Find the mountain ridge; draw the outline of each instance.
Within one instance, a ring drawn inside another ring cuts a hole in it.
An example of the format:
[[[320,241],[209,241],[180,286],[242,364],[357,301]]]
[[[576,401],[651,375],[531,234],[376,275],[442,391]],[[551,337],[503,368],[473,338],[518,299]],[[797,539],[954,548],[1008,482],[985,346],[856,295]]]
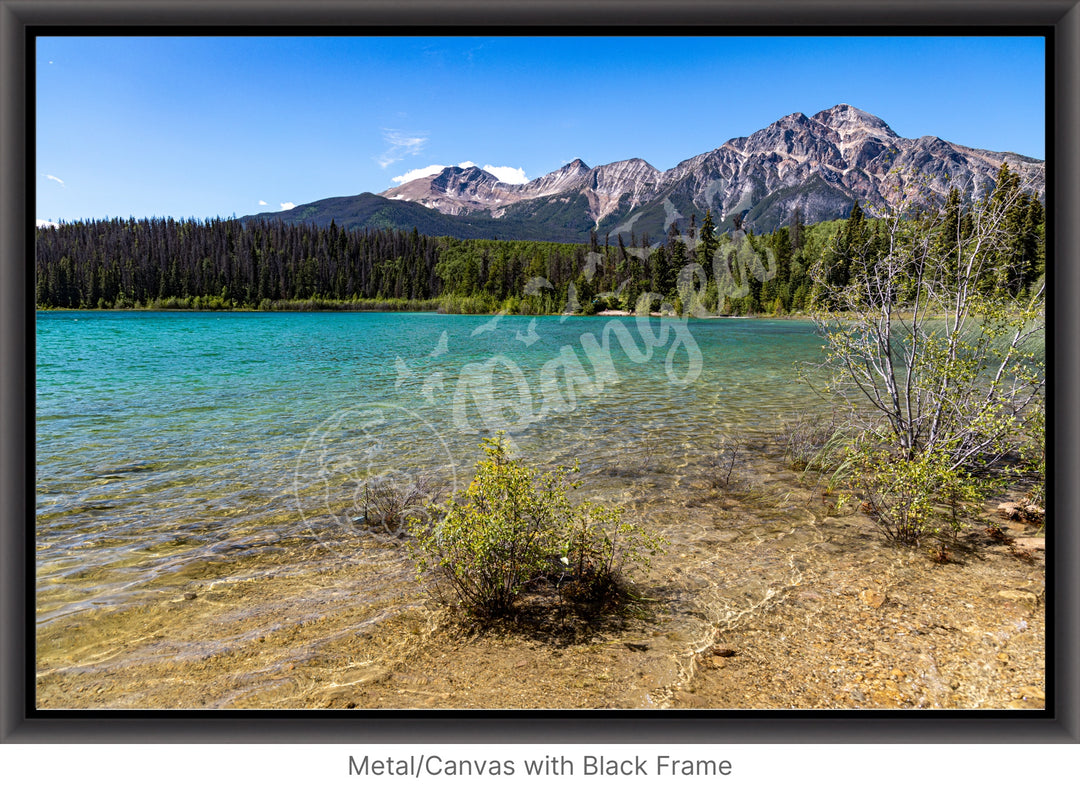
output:
[[[405,206],[416,205],[439,214],[443,219],[423,217],[426,225],[460,232],[437,233],[429,226],[420,232],[476,237],[524,238],[537,236],[552,241],[585,241],[593,233],[604,235],[619,231],[659,238],[674,219],[702,217],[710,210],[721,230],[739,223],[765,231],[789,223],[797,207],[806,223],[844,217],[856,201],[873,215],[876,209],[895,208],[924,190],[942,197],[957,183],[968,197],[980,197],[993,190],[996,174],[1003,161],[1041,198],[1045,192],[1045,162],[1015,153],[984,150],[952,143],[931,135],[910,139],[899,136],[883,119],[844,102],[809,116],[796,111],[749,135],[730,139],[715,149],[684,160],[664,171],[637,157],[591,167],[579,158],[525,184],[506,184],[479,167],[447,167],[435,175],[418,178],[375,195],[391,205],[368,199],[366,205],[379,211],[371,217],[334,218],[345,228],[368,227],[375,217],[396,227],[419,215]],[[272,215],[290,221],[325,217],[322,200]]]

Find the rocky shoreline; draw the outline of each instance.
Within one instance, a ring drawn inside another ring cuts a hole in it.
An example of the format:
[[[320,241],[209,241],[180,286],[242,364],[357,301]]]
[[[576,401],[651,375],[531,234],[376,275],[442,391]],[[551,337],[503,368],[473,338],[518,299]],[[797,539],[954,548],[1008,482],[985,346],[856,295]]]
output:
[[[382,617],[349,598],[350,565],[264,580],[220,580],[194,590],[185,588],[160,603],[98,613],[70,624],[52,623],[39,630],[38,706],[42,708],[120,708],[533,709],[537,708],[810,709],[1037,709],[1045,707],[1045,538],[1023,521],[1003,521],[968,534],[949,561],[939,562],[925,552],[885,546],[864,515],[820,516],[808,543],[779,538],[758,559],[782,564],[785,575],[698,624],[707,632],[690,641],[668,608],[675,605],[659,583],[641,585],[658,598],[637,611],[590,626],[523,608],[523,616],[493,629],[479,630],[426,600],[415,585],[401,584],[413,605]],[[318,610],[296,617],[283,609],[321,590]]]

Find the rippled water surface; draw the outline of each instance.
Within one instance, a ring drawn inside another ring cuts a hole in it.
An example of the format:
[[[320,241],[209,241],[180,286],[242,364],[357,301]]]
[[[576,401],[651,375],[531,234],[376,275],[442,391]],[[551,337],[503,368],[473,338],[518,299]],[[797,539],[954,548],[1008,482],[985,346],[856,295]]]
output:
[[[448,316],[429,314],[307,313],[39,312],[37,316],[37,548],[39,625],[96,607],[128,604],[212,576],[215,563],[229,562],[231,578],[266,566],[260,552],[301,543],[326,553],[363,531],[363,488],[373,477],[408,482],[426,474],[454,487],[467,482],[480,439],[495,429],[506,429],[519,453],[539,465],[578,461],[593,492],[646,508],[672,486],[629,477],[627,463],[643,474],[687,474],[715,453],[718,436],[765,433],[815,399],[799,377],[797,365],[821,356],[811,324],[793,321],[726,319],[680,322],[660,319]],[[362,548],[374,566],[368,591],[375,593],[402,579],[393,550]]]

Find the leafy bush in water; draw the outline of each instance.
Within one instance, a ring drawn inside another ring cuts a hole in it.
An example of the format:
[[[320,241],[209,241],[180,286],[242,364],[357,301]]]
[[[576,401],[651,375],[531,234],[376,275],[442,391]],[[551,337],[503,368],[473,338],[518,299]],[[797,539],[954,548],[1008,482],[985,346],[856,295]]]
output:
[[[522,591],[550,567],[549,556],[557,547],[556,531],[568,524],[571,508],[564,494],[568,485],[565,470],[559,470],[542,477],[538,472],[512,460],[502,439],[487,439],[482,446],[486,456],[479,463],[473,480],[464,492],[454,497],[441,508],[444,514],[440,522],[413,528],[417,534],[415,550],[421,571],[435,572],[447,580],[465,607],[475,614],[489,616],[501,615],[508,611]]]
[[[621,509],[604,507],[590,502],[584,502],[575,509],[570,525],[565,531],[562,545],[564,554],[560,561],[565,567],[559,582],[564,596],[575,602],[599,606],[627,595],[628,590],[623,578],[626,571],[636,567],[647,569],[652,556],[660,551],[665,542],[662,537],[645,532],[635,525],[621,521]]]
[[[433,523],[410,522],[416,537],[411,549],[421,573],[446,581],[467,613],[487,618],[508,614],[525,591],[546,584],[557,584],[567,598],[592,602],[613,597],[620,591],[622,568],[632,565],[647,567],[650,556],[660,549],[663,540],[621,521],[621,511],[586,502],[573,507],[566,493],[578,485],[568,478],[574,469],[561,468],[545,473],[510,458],[502,435],[484,441],[481,447],[485,454],[469,487],[436,510],[441,519]]]
[[[940,545],[953,541],[960,532],[962,521],[976,510],[991,490],[992,481],[955,467],[941,452],[925,450],[908,457],[898,454],[896,445],[884,445],[865,436],[851,445],[848,458],[843,467],[851,469],[852,481],[865,498],[864,508],[876,521],[887,539],[899,545],[920,546],[929,538],[936,539]]]

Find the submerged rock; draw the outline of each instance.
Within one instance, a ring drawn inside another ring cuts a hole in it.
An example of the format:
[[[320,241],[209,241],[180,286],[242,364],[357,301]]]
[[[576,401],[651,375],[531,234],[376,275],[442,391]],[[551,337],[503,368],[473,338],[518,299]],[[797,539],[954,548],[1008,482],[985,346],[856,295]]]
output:
[[[873,609],[879,609],[884,603],[886,596],[871,589],[864,589],[859,595],[864,604],[865,604]]]

